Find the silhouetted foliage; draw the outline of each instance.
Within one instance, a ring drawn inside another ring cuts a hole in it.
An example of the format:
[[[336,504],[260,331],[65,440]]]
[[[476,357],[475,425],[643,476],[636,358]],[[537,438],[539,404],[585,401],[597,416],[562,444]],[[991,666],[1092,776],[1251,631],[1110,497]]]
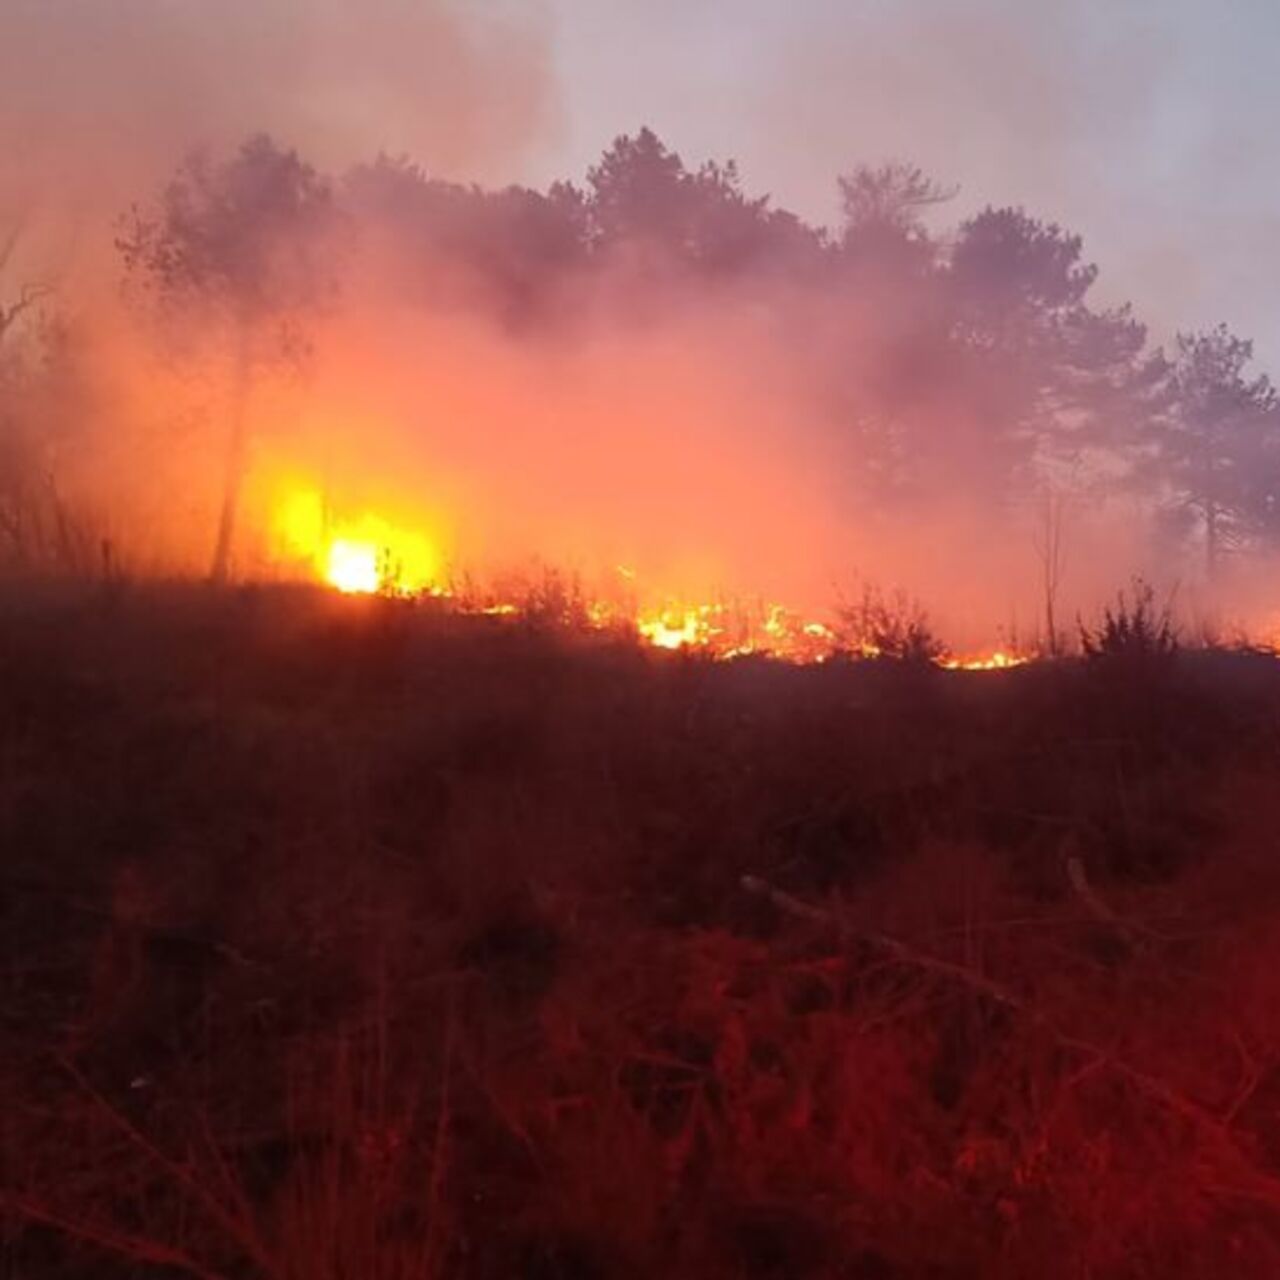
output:
[[[950,230],[930,224],[956,192],[907,162],[855,166],[837,181],[843,218],[835,236],[747,191],[733,160],[690,166],[648,127],[616,139],[578,186],[481,188],[435,178],[407,159],[380,156],[332,186],[296,155],[257,137],[225,164],[197,158],[185,164],[153,210],[134,214],[119,242],[127,267],[173,305],[205,319],[219,316],[240,343],[243,395],[252,361],[299,349],[299,318],[333,286],[333,227],[352,228],[356,267],[412,308],[478,311],[511,327],[569,328],[602,307],[652,316],[708,290],[725,291],[786,334],[850,463],[844,482],[850,498],[871,506],[915,504],[922,513],[956,497],[999,505],[1069,473],[1073,484],[1140,494],[1166,547],[1201,537],[1210,574],[1225,551],[1280,541],[1280,413],[1270,381],[1247,371],[1252,347],[1224,329],[1179,338],[1171,355],[1149,348],[1146,328],[1127,305],[1099,307],[1090,298],[1098,275],[1078,235],[1018,208],[987,207]],[[220,533],[214,576],[225,571],[228,539]],[[622,287],[585,290],[593,279]]]
[[[169,305],[180,307],[225,331],[233,365],[226,479],[210,576],[217,582],[228,576],[236,515],[245,464],[247,406],[255,366],[267,361],[300,361],[307,351],[302,315],[332,291],[334,278],[326,259],[333,249],[334,208],[328,184],[294,152],[283,150],[261,134],[247,141],[230,161],[215,165],[204,154],[190,157],[165,189],[155,210],[133,211],[117,242],[128,271]]]
[[[853,656],[922,665],[932,664],[945,653],[944,646],[933,631],[927,613],[921,604],[900,592],[887,597],[877,588],[866,586],[858,600],[840,608],[838,634],[842,647]]]
[[[741,272],[771,257],[794,259],[817,250],[821,238],[792,215],[770,210],[768,196],[751,198],[743,193],[736,163],[705,162],[695,173],[687,170],[681,158],[646,128],[633,137],[620,136],[588,174],[588,224],[593,250],[606,253],[621,250],[651,256],[657,253],[666,267],[681,266],[709,276]]]
[[[975,425],[974,451],[985,460],[990,474],[1026,479],[1026,468],[1052,457],[1074,453],[1084,446],[1116,446],[1118,425],[1139,401],[1151,379],[1142,355],[1147,333],[1126,308],[1095,312],[1086,300],[1098,268],[1082,260],[1082,239],[1015,209],[987,209],[962,226],[949,260],[946,283],[951,297],[953,342],[959,351],[956,400]]]
[[[1146,472],[1169,507],[1185,514],[1202,539],[1207,573],[1213,577],[1224,554],[1260,539],[1274,541],[1280,532],[1280,405],[1275,388],[1267,377],[1246,372],[1253,355],[1252,344],[1220,325],[1209,332],[1178,335],[1168,373],[1166,412],[1148,424],[1145,439],[1152,455]]]
[[[1223,1190],[1270,1196],[1280,1139],[1276,997],[1275,725],[1280,711],[1280,664],[1236,659],[1198,699],[1193,661],[1173,663],[1148,699],[1142,681],[1082,680],[1070,665],[971,679],[940,676],[919,699],[864,664],[758,669],[561,647],[515,629],[496,643],[479,617],[466,644],[424,610],[397,615],[413,642],[388,650],[386,615],[319,594],[263,589],[251,610],[235,595],[145,585],[104,607],[99,593],[45,605],[28,591],[1,597],[0,722],[20,766],[0,770],[0,961],[5,975],[0,1270],[11,1277],[554,1278],[1152,1277],[1269,1279],[1280,1273],[1270,1199],[1241,1207]]]
[[[839,246],[844,266],[860,286],[896,284],[899,288],[935,269],[941,247],[929,234],[922,221],[923,212],[952,200],[957,190],[944,188],[925,175],[918,167],[900,162],[889,162],[876,167],[861,165],[837,180],[844,222]]]
[[[421,305],[436,307],[483,305],[511,321],[537,314],[553,290],[587,260],[588,213],[583,194],[567,182],[554,184],[545,194],[516,185],[494,192],[433,178],[407,159],[382,156],[372,163],[354,168],[341,188],[345,205],[363,229],[366,246],[394,262],[401,289]]]
[[[261,134],[247,141],[230,160],[216,165],[204,153],[189,157],[162,193],[156,209],[132,211],[117,241],[126,266],[159,294],[228,316],[238,324],[285,319],[291,311],[318,301],[332,288],[332,276],[323,270],[323,253],[332,247],[324,238],[332,228],[334,208],[328,183],[295,152],[284,150]]]
[[[1146,663],[1168,659],[1178,650],[1178,637],[1170,605],[1157,606],[1152,586],[1137,578],[1133,583],[1131,597],[1122,591],[1118,593],[1115,605],[1105,607],[1101,622],[1093,626],[1079,625],[1082,652],[1087,659]]]

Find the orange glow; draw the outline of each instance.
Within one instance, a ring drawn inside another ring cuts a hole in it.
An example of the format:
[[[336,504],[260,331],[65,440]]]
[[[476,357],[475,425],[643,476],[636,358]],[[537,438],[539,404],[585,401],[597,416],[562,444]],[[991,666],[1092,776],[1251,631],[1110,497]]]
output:
[[[285,560],[306,564],[315,576],[345,593],[438,594],[443,573],[442,558],[433,543],[420,533],[398,526],[377,515],[365,513],[353,518],[330,516],[318,489],[299,488],[288,493],[278,505],[274,525],[279,552]]]
[[[997,650],[989,654],[960,657],[949,656],[939,661],[939,665],[949,670],[982,671],[994,671],[1011,669],[1023,665],[1031,661],[1030,656],[1001,650]]]
[[[334,518],[327,510],[319,489],[300,486],[289,489],[277,504],[273,523],[279,552],[284,560],[305,567],[307,574],[345,594],[372,594],[449,596],[456,611],[506,619],[524,616],[527,606],[502,596],[486,595],[483,600],[454,598],[444,585],[444,559],[425,535],[367,511],[355,517]],[[756,655],[798,664],[822,663],[839,654],[866,660],[882,656],[866,642],[852,647],[828,624],[804,617],[778,603],[747,605],[667,599],[661,605],[636,603],[638,599],[654,600],[652,591],[641,591],[637,570],[617,564],[615,574],[626,586],[629,603],[622,603],[611,588],[584,603],[583,626],[592,631],[632,630],[645,644],[665,651],[691,651],[724,660]],[[1025,664],[1030,657],[1004,648],[992,652],[940,657],[935,664],[946,670],[1001,671]]]
[[[636,629],[640,636],[655,647],[672,650],[690,647],[714,647],[713,643],[719,632],[713,621],[715,611],[712,606],[705,605],[697,607],[670,608],[655,614],[639,616],[636,621]]]

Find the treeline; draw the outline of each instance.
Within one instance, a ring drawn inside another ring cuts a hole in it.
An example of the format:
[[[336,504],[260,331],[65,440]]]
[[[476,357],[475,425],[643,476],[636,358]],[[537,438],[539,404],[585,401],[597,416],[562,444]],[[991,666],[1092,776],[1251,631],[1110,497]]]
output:
[[[1085,259],[1080,237],[1016,208],[989,207],[955,225],[943,225],[950,192],[909,164],[862,166],[839,179],[842,216],[837,228],[817,227],[747,191],[733,163],[691,168],[648,129],[617,139],[579,185],[489,190],[436,179],[406,160],[383,157],[332,179],[266,137],[253,138],[229,159],[194,158],[118,224],[118,245],[129,292],[187,326],[213,327],[231,354],[230,471],[217,539],[213,575],[227,573],[245,445],[244,406],[257,373],[270,364],[306,365],[310,322],[373,276],[409,307],[487,314],[515,339],[585,329],[600,321],[658,324],[671,307],[707,301],[758,316],[805,372],[806,394],[849,457],[850,487],[863,502],[932,504],[942,495],[969,495],[996,506],[1067,488],[1125,496],[1144,510],[1152,540],[1171,556],[1194,555],[1211,578],[1228,560],[1280,544],[1280,408],[1271,381],[1251,369],[1252,344],[1221,326],[1178,336],[1167,349],[1155,346],[1132,308],[1095,302],[1097,269]],[[0,535],[10,555],[23,552],[14,514],[23,500],[13,479],[43,446],[37,404],[68,371],[66,326],[22,324],[49,307],[17,294],[0,313],[1,430]]]

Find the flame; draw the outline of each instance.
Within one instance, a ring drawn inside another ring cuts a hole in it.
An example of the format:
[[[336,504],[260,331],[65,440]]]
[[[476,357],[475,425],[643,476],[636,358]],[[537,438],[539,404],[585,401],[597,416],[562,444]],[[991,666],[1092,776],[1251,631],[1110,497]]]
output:
[[[369,512],[353,518],[332,519],[318,490],[301,489],[290,492],[278,506],[274,529],[285,559],[307,563],[316,576],[345,594],[381,593],[403,595],[439,593],[443,561],[436,547],[420,533],[405,529]]]
[[[357,542],[344,539],[335,539],[329,547],[325,570],[326,580],[340,591],[349,594],[377,592],[380,586],[379,555],[377,544],[367,542]]]
[[[691,607],[670,607],[656,614],[642,615],[636,619],[636,629],[640,636],[656,647],[671,650],[684,648],[713,647],[713,642],[721,629],[715,625],[715,607],[710,605]]]
[[[1032,660],[1030,655],[1014,653],[1004,650],[996,650],[989,654],[960,657],[949,656],[939,660],[939,665],[948,670],[981,671],[992,671],[1005,670],[1024,665]]]
[[[480,599],[453,596],[443,585],[443,559],[435,544],[423,535],[368,512],[350,518],[334,519],[317,488],[296,485],[277,503],[274,527],[281,556],[341,593],[447,597],[456,611],[504,619],[526,615],[528,606],[493,594]],[[839,653],[867,660],[883,656],[869,643],[849,645],[830,625],[804,617],[779,603],[759,603],[754,606],[669,599],[659,606],[636,604],[639,576],[629,565],[618,564],[614,570],[628,590],[622,599],[606,587],[601,599],[586,602],[582,617],[585,628],[599,632],[630,630],[651,647],[668,651],[695,651],[723,661],[755,654],[798,664],[823,663]],[[1030,656],[1002,647],[991,652],[938,658],[939,668],[960,671],[1002,671],[1030,662]]]

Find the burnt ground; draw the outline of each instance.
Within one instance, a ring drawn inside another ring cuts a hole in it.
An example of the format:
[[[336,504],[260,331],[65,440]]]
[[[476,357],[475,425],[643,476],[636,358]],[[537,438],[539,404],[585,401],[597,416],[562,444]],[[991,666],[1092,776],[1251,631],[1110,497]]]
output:
[[[641,1278],[1275,1277],[1280,1263],[1280,661],[1220,651],[1045,665],[973,675],[866,662],[797,669],[755,659],[726,664],[412,606],[290,590],[22,588],[0,600],[0,1276],[589,1280]]]

